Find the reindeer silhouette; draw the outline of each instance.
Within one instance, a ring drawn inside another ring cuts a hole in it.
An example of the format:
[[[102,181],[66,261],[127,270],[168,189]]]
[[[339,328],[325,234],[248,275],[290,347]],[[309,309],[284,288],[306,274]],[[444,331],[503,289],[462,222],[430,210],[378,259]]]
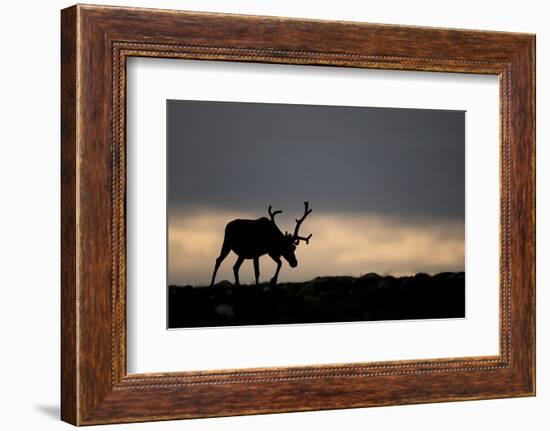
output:
[[[300,226],[305,219],[312,211],[309,207],[309,203],[305,202],[304,214],[300,219],[296,219],[295,231],[292,235],[287,232],[283,234],[275,223],[275,216],[283,212],[279,210],[273,211],[271,205],[267,208],[270,219],[263,217],[255,220],[237,219],[230,222],[226,225],[224,239],[220,254],[216,260],[210,286],[214,284],[217,272],[219,267],[231,250],[239,257],[233,267],[235,284],[239,285],[239,269],[245,259],[253,259],[256,285],[258,282],[260,273],[259,268],[259,258],[266,253],[277,263],[276,271],[269,283],[276,284],[280,269],[282,265],[281,256],[285,258],[291,267],[295,268],[298,264],[295,254],[296,247],[302,240],[308,244],[312,234],[307,237],[298,236]]]

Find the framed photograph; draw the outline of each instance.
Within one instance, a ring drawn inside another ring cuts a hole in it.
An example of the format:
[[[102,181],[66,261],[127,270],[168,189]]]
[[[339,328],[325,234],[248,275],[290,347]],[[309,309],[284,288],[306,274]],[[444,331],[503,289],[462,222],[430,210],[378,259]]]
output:
[[[62,350],[61,415],[66,422],[82,425],[528,396],[535,395],[535,35],[82,5],[62,10],[61,42],[62,56]]]
[[[323,323],[465,317],[465,111],[453,110],[167,100],[167,131],[168,329],[276,324]],[[293,209],[294,217],[287,218],[281,207]],[[233,264],[227,265],[230,256],[237,257]],[[132,253],[141,256],[137,246]],[[263,273],[269,267],[267,280]]]

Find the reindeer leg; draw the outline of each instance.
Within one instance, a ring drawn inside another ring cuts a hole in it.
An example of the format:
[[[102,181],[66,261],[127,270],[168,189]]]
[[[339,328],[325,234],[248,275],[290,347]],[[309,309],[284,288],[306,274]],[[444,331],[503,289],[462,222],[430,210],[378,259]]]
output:
[[[276,271],[273,277],[270,281],[270,284],[273,285],[277,283],[278,276],[282,263],[280,257],[281,256],[276,256],[270,255],[271,258],[276,262],[277,266]]]
[[[255,281],[256,285],[258,285],[260,272],[259,269],[259,259],[260,258],[256,257],[254,258],[253,259],[254,269],[255,277]]]
[[[222,244],[222,249],[218,258],[216,259],[213,273],[210,286],[213,286],[215,281],[216,275],[219,267],[223,261],[227,256],[231,250],[229,249],[231,248],[226,245],[225,240],[223,246]]]
[[[240,284],[239,279],[239,270],[244,260],[244,258],[240,256],[238,256],[238,258],[236,262],[233,267],[234,274],[235,278],[235,284],[238,285]]]

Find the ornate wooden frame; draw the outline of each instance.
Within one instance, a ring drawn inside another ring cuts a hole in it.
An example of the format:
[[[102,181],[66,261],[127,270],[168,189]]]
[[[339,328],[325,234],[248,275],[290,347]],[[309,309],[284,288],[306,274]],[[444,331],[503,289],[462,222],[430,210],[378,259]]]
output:
[[[62,342],[61,419],[76,425],[373,406],[535,395],[535,35],[412,27],[127,8],[77,5],[62,11],[61,43],[62,51],[62,113]],[[500,76],[501,158],[501,210],[500,355],[492,357],[445,358],[433,360],[346,364],[319,366],[127,375],[125,358],[125,67],[128,56],[137,56],[371,68],[492,74]]]

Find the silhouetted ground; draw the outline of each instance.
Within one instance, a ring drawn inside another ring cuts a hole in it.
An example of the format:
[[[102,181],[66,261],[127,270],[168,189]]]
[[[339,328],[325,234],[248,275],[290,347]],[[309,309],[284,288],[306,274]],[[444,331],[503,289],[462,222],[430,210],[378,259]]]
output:
[[[307,282],[293,283],[282,283],[272,286],[268,284],[236,286],[225,280],[211,287],[169,286],[169,328],[276,324],[338,322],[465,317],[465,272],[452,273],[446,272],[431,276],[423,273],[404,277],[382,276],[372,273],[359,277],[338,276],[334,277],[319,277]]]

